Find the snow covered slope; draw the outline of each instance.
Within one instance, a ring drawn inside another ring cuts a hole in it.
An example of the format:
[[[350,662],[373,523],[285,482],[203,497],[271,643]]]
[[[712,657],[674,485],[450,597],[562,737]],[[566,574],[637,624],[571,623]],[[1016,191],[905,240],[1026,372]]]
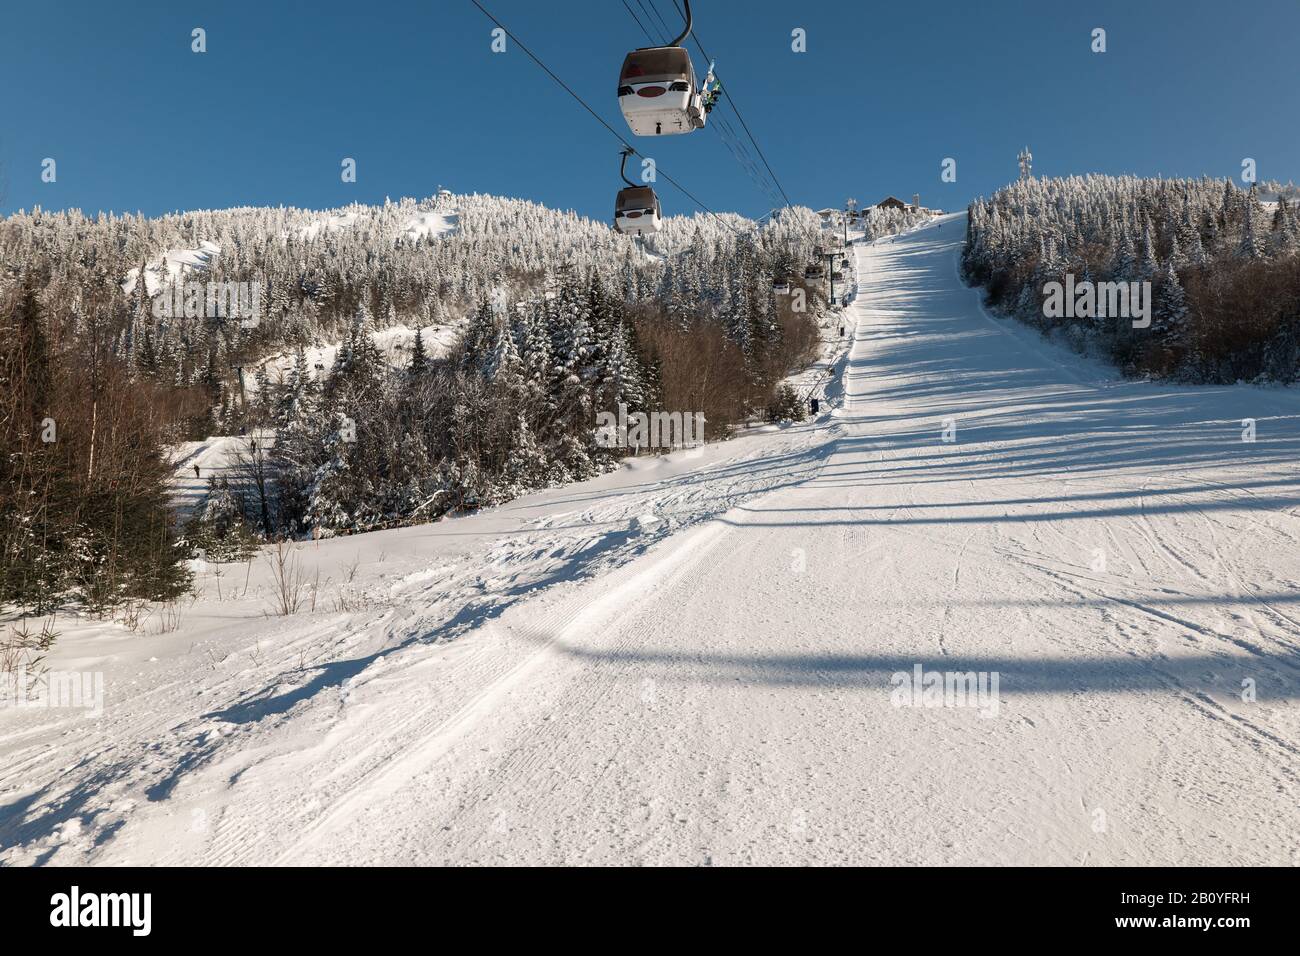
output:
[[[371,339],[387,363],[394,368],[407,368],[410,364],[417,330],[402,323],[371,332]],[[296,350],[285,349],[258,361],[244,376],[244,390],[247,397],[255,394],[258,386],[256,371],[265,368],[268,381],[276,385],[288,380],[296,359]],[[463,322],[459,321],[435,326],[425,326],[419,329],[426,354],[431,359],[446,356],[463,330]],[[303,349],[309,371],[318,378],[326,377],[334,367],[342,341],[309,345]]]
[[[459,212],[451,207],[420,210],[399,224],[398,235],[408,240],[416,240],[431,236],[435,238],[454,233],[459,226]],[[289,233],[301,240],[313,240],[324,234],[336,233],[355,227],[365,214],[373,214],[368,207],[356,207],[352,210],[319,216]]]
[[[187,274],[204,271],[209,265],[213,257],[220,254],[220,245],[203,239],[197,249],[174,249],[145,264],[146,289],[151,296],[156,294],[167,284],[182,281]],[[129,296],[134,290],[141,270],[138,266],[128,271],[122,284],[123,292]]]
[[[104,716],[30,710],[0,713],[0,858],[6,862],[365,863],[1289,863],[1298,854],[1296,782],[1300,752],[1300,395],[1245,387],[1184,389],[1124,383],[982,310],[955,273],[964,222],[947,216],[902,237],[856,247],[859,286],[842,406],[822,420],[652,460],[465,519],[301,546],[294,558],[317,584],[315,605],[288,617],[260,617],[273,596],[264,560],[202,578],[203,593],[174,632],[130,635],[94,624],[70,625],[49,664],[106,673]],[[901,706],[896,684],[919,666],[923,673],[996,673],[998,695],[959,706]],[[1242,442],[1242,419],[1255,420],[1255,442]]]
[[[248,453],[249,439],[236,436],[211,436],[201,441],[187,441],[173,448],[171,458],[173,465],[172,495],[179,523],[183,524],[207,499],[209,479],[234,479],[239,455]],[[256,435],[265,445],[270,440],[268,436]]]
[[[401,235],[409,239],[419,239],[432,236],[436,238],[454,232],[458,224],[459,214],[454,212],[424,211],[409,219],[403,226]]]

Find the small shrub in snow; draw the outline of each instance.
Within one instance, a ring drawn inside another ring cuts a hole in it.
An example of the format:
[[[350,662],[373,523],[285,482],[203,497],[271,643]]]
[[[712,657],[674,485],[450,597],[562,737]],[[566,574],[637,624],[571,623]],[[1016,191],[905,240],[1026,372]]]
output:
[[[247,522],[240,497],[230,488],[227,478],[208,478],[209,490],[203,509],[190,520],[186,527],[185,541],[195,550],[202,553],[206,561],[219,562],[244,561],[255,553],[260,543]]]
[[[772,422],[800,422],[806,420],[808,413],[808,406],[790,383],[782,383],[776,389],[767,407],[767,421]]]

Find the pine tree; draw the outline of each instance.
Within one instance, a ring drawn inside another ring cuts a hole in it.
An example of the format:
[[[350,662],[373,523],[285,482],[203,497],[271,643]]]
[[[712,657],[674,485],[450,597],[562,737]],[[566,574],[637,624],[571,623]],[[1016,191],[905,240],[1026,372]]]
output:
[[[1294,255],[1300,248],[1297,243],[1297,233],[1293,213],[1285,196],[1280,196],[1272,222],[1272,227],[1268,244],[1268,251],[1271,257],[1279,259]]]
[[[1140,247],[1138,257],[1137,274],[1139,279],[1149,279],[1157,273],[1159,266],[1155,253],[1150,220],[1146,220],[1143,224]]]
[[[428,359],[422,336],[422,329],[417,328],[413,346],[409,370],[412,375],[417,376],[425,374],[428,369]]]
[[[610,336],[610,347],[607,365],[608,373],[597,400],[603,410],[616,411],[620,402],[633,410],[641,408],[646,400],[646,396],[642,370],[636,356],[632,338],[628,328],[623,322],[619,322]]]
[[[1257,235],[1255,225],[1255,219],[1248,206],[1243,217],[1243,231],[1241,240],[1237,250],[1237,258],[1245,260],[1259,260],[1265,258],[1264,248]]]
[[[1165,344],[1166,349],[1182,346],[1186,343],[1189,318],[1185,292],[1171,263],[1167,263],[1161,275],[1153,304],[1152,332]]]
[[[1121,224],[1121,228],[1116,239],[1110,267],[1110,272],[1113,279],[1120,281],[1127,281],[1133,277],[1136,266],[1136,261],[1132,249],[1132,242],[1125,226]]]

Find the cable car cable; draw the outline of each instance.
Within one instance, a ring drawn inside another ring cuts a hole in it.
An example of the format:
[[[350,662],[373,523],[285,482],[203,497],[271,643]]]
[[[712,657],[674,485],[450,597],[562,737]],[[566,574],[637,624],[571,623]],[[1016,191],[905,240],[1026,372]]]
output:
[[[659,20],[659,32],[666,41],[672,34],[672,27],[668,27],[668,21],[664,20],[663,15],[655,5],[654,0],[646,0],[646,4],[649,4],[650,9],[654,14],[655,20]],[[637,4],[641,4],[641,0],[637,0]]]
[[[665,24],[662,29],[654,23],[654,17],[647,8],[644,0],[635,0],[635,2],[645,16],[645,21],[650,27],[653,32],[658,33],[660,37],[659,41],[651,41],[656,45],[669,46],[667,39],[670,33]]]
[[[751,179],[770,201],[774,201],[777,206],[781,206],[781,198],[772,187],[770,181],[763,176],[750,152],[744,146],[738,135],[724,117],[719,116],[715,120],[720,138],[732,153]]]
[[[659,10],[656,4],[651,0],[646,0],[649,6],[662,29],[662,34],[665,38],[671,34],[672,30],[668,26],[665,19]]]
[[[744,119],[732,95],[715,69],[714,75],[723,91],[729,100],[736,115],[758,154],[788,205],[793,205],[767,160]],[[692,38],[706,61],[713,62],[703,47],[698,35],[692,34]],[[671,0],[680,13],[682,12],[677,0]],[[682,0],[686,4],[686,8],[689,14],[689,0]]]
[[[656,41],[626,0],[622,0],[624,7],[645,35],[648,41],[653,45]]]

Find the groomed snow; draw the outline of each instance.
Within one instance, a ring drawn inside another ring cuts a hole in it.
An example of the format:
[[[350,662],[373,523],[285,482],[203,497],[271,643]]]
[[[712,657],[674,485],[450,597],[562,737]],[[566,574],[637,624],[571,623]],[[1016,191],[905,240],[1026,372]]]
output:
[[[469,517],[419,527],[300,545],[294,555],[317,599],[290,617],[263,616],[273,599],[266,560],[205,570],[177,631],[148,620],[135,635],[116,625],[62,619],[51,668],[104,672],[107,699],[101,719],[55,709],[0,712],[0,859],[7,863],[783,863],[1284,864],[1297,858],[1297,639],[1300,634],[1300,396],[1290,390],[1129,384],[983,311],[955,274],[964,222],[950,215],[893,241],[855,246],[859,287],[841,408],[820,420],[658,458]],[[894,706],[892,675],[923,672],[993,672],[1001,681],[995,716],[973,707]],[[1255,419],[1256,441],[1242,442],[1242,419]]]

